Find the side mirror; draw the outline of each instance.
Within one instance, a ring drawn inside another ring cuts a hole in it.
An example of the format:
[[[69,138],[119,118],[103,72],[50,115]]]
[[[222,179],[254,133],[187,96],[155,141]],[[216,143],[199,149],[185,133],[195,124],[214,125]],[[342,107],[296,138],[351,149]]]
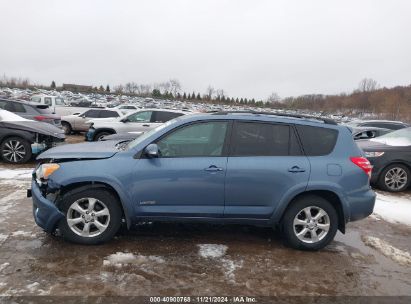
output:
[[[125,123],[128,122],[128,118],[125,118],[121,119],[121,122]]]
[[[149,144],[144,150],[144,154],[149,158],[155,158],[159,157],[159,150],[157,144]]]

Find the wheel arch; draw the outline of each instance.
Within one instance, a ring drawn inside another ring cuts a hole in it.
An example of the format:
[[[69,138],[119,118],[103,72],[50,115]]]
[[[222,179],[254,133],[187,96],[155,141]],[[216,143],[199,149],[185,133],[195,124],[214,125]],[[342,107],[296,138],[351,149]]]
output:
[[[99,128],[95,130],[95,133],[93,139],[95,142],[97,135],[98,137],[99,133],[105,132],[109,132],[110,134],[114,134],[118,133],[112,128],[110,128],[106,127],[108,128]]]
[[[128,210],[125,205],[123,200],[116,189],[111,185],[105,182],[92,182],[86,181],[88,182],[79,182],[73,183],[63,186],[59,190],[59,195],[61,199],[67,192],[72,192],[74,193],[90,189],[104,189],[108,191],[114,195],[118,200],[120,202],[120,206],[124,217],[126,221],[127,228],[130,228],[132,222],[130,216],[129,212],[125,212]]]
[[[293,203],[295,201],[300,198],[305,196],[312,195],[318,196],[330,202],[336,211],[338,216],[338,230],[345,234],[346,218],[344,213],[343,204],[340,197],[334,192],[329,190],[308,190],[310,191],[305,191],[298,194],[293,197],[282,211],[277,224],[279,224],[282,222],[284,215]]]

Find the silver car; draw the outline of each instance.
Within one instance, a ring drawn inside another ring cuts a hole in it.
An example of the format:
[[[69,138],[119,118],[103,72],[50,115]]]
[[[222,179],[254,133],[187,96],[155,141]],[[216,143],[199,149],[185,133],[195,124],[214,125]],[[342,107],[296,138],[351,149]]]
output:
[[[103,137],[110,134],[120,134],[132,132],[134,133],[139,132],[144,133],[158,126],[163,123],[182,115],[189,114],[191,113],[177,110],[157,109],[144,109],[126,115],[116,120],[106,121],[101,121],[93,120],[89,130],[86,135],[86,139],[89,141],[98,141]]]
[[[88,130],[90,126],[90,120],[113,120],[122,116],[123,116],[122,112],[117,109],[100,109],[96,108],[94,109],[89,109],[81,113],[75,113],[71,115],[64,116],[61,118],[62,122],[62,125],[66,135],[67,135],[74,131],[80,132],[84,132]]]

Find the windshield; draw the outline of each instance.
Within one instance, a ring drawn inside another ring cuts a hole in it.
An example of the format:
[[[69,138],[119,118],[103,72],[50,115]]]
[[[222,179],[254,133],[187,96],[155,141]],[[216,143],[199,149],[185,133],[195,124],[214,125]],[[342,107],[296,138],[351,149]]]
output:
[[[142,135],[138,137],[134,140],[129,143],[127,147],[128,148],[130,149],[135,147],[140,143],[144,141],[144,140],[148,138],[152,135],[161,130],[165,128],[174,122],[175,120],[173,119],[149,131],[142,134]]]
[[[411,127],[410,127],[391,132],[376,138],[371,139],[371,141],[382,143],[386,145],[395,146],[410,146],[411,144]]]
[[[26,119],[8,111],[0,109],[0,121],[4,122],[21,121],[27,121],[27,119]]]

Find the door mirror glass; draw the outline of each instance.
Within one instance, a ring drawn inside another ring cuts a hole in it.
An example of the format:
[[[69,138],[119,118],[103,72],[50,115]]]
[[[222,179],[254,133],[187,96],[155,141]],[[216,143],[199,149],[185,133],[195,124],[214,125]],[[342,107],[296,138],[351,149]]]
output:
[[[147,146],[144,151],[145,155],[150,158],[157,158],[159,155],[159,149],[157,145],[158,144],[151,144]]]

